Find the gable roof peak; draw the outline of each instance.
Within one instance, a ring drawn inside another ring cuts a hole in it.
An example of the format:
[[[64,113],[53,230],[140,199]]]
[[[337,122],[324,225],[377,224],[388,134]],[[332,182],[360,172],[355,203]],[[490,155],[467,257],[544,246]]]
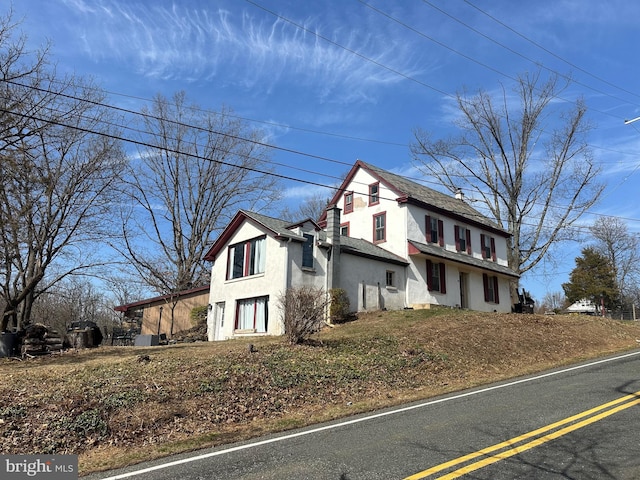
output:
[[[456,217],[460,220],[505,236],[510,236],[500,225],[473,208],[463,198],[458,198],[423,185],[419,182],[383,169],[358,159],[348,174],[340,188],[331,202],[337,202],[340,196],[347,188],[359,169],[365,170],[383,184],[395,194],[398,202],[415,204],[429,210]]]

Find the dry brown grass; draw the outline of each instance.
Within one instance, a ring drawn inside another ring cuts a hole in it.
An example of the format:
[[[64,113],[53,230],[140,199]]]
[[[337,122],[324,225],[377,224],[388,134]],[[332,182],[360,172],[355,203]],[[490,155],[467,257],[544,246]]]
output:
[[[141,348],[105,347],[21,362],[4,359],[0,362],[0,399],[0,450],[4,453],[78,453],[82,473],[122,466],[178,452],[227,443],[275,431],[280,431],[474,386],[637,347],[640,329],[637,323],[612,321],[595,317],[486,314],[448,310],[379,312],[360,315],[357,321],[321,331],[308,345],[289,346],[283,338],[250,339],[258,351],[249,354],[248,340]]]

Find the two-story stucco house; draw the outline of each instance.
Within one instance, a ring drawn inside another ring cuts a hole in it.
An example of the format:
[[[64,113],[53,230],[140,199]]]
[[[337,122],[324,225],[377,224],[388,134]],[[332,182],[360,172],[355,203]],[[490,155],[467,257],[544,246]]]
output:
[[[406,306],[414,308],[429,305],[444,305],[482,311],[510,312],[512,305],[510,282],[519,277],[508,267],[507,250],[510,235],[499,226],[466,203],[461,195],[452,197],[358,160],[331,201],[342,208],[341,232],[351,237],[367,239],[388,251],[407,259]],[[318,223],[324,226],[324,217]]]
[[[284,334],[278,299],[288,288],[307,285],[325,289],[340,288],[346,290],[352,311],[383,309],[424,308],[434,304],[485,311],[511,312],[510,281],[519,278],[506,264],[508,233],[461,200],[433,190],[358,160],[351,170],[325,212],[317,222],[310,219],[294,224],[252,212],[240,211],[226,228],[204,258],[213,262],[209,303],[208,332],[209,340],[220,340],[245,335]]]
[[[248,335],[283,335],[283,323],[278,306],[279,297],[290,287],[310,286],[328,291],[339,286],[346,290],[352,304],[366,309],[403,308],[405,304],[405,274],[408,263],[404,258],[363,239],[340,237],[339,208],[330,208],[324,222],[334,227],[323,231],[312,219],[292,223],[253,212],[239,211],[206,255],[205,259],[213,262],[209,301],[208,340],[221,340]],[[357,297],[362,299],[361,303],[356,302]]]

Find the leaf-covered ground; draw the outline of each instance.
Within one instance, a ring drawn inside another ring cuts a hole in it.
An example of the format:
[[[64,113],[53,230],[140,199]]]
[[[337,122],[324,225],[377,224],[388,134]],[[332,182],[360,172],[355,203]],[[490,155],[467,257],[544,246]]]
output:
[[[278,431],[457,390],[639,346],[640,324],[607,320],[596,317],[485,314],[446,310],[365,313],[352,323],[325,329],[306,345],[289,346],[282,337],[142,348],[126,347],[105,347],[22,361],[6,359],[0,360],[0,451],[6,454],[53,453],[79,453],[81,473],[120,466],[182,451],[230,442],[272,431]],[[249,340],[256,347],[254,352],[248,351]]]

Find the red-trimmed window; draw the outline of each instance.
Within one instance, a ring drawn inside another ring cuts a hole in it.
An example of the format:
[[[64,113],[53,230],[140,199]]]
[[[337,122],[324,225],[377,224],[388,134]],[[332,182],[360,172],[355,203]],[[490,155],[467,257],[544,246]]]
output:
[[[426,241],[429,243],[437,244],[440,246],[444,246],[444,234],[443,221],[431,216],[427,215],[426,218]]]
[[[373,230],[374,228],[373,237],[373,243],[380,243],[386,241],[386,212],[384,212],[373,215]]]
[[[471,238],[470,229],[456,225],[454,226],[455,232],[455,239],[456,251],[461,252],[466,252],[467,254],[471,254]]]
[[[239,278],[257,274],[264,273],[265,269],[265,258],[266,236],[257,238],[229,246],[228,251],[228,257],[227,280]]]
[[[344,214],[353,212],[353,192],[348,192],[344,194]]]
[[[495,239],[487,235],[481,234],[481,238],[482,258],[494,261],[496,261],[496,256]]]
[[[237,300],[236,307],[235,330],[246,331],[256,333],[266,333],[268,326],[268,296]]]
[[[498,276],[490,276],[486,274],[483,274],[483,278],[484,294],[485,302],[499,304],[498,281]]]
[[[438,292],[444,294],[446,293],[446,286],[445,263],[440,263],[432,262],[431,260],[427,260],[427,287],[430,292]]]
[[[349,222],[345,222],[347,223],[342,223],[340,226],[340,235],[343,236],[349,236],[349,232],[350,228]]]
[[[377,182],[369,185],[369,205],[374,205],[379,204],[380,200],[379,193],[379,183]]]

